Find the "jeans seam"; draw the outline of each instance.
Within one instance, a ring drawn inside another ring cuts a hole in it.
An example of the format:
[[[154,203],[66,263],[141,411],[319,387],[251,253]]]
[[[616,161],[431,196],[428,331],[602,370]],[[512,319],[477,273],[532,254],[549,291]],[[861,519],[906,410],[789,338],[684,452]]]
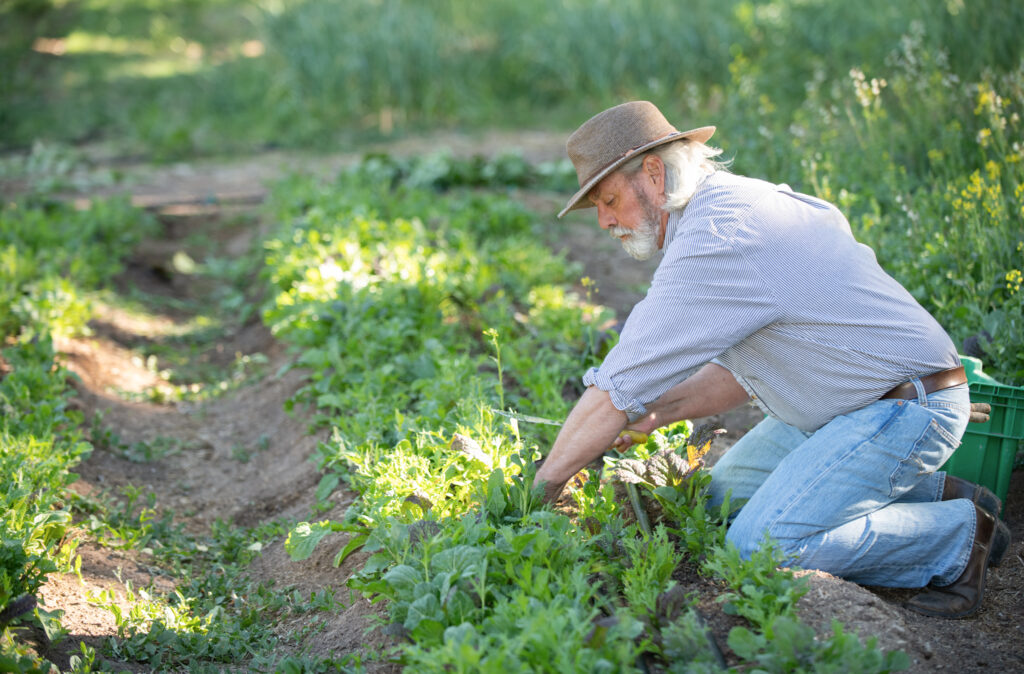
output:
[[[929,402],[929,407],[949,409],[968,409],[970,405],[965,405],[961,403],[953,401],[941,401],[943,400],[934,401],[934,400]]]
[[[905,456],[900,459],[889,475],[889,497],[894,499],[894,492],[896,487],[894,483],[894,479],[909,462],[911,458],[916,454],[923,441],[931,430],[939,431],[944,438],[949,440],[949,436],[934,419],[930,419],[927,425],[920,434],[910,446]]]
[[[932,501],[935,502],[942,500],[942,496],[945,490],[945,479],[941,479],[936,481],[936,485],[934,488],[934,493]],[[941,472],[940,470],[935,472]]]
[[[930,423],[943,438],[947,440],[950,444],[958,447],[960,443],[960,439],[957,438],[933,418]]]

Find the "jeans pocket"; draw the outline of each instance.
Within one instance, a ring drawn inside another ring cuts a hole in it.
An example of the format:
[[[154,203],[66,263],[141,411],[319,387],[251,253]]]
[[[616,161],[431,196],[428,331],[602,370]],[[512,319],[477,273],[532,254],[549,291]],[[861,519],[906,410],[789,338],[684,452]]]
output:
[[[890,475],[890,498],[897,498],[912,488],[925,476],[935,472],[952,454],[960,444],[959,440],[933,418],[917,440],[911,444],[908,453],[899,462]]]

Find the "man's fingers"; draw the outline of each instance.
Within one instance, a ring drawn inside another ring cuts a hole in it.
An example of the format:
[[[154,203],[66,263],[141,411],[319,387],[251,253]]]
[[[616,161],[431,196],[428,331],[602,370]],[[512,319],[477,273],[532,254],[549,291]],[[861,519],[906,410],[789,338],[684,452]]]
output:
[[[626,429],[621,432],[618,438],[628,440],[628,444],[643,444],[647,442],[648,438],[648,434],[629,429]]]
[[[991,410],[990,404],[986,403],[971,403],[971,411],[969,421],[972,423],[984,423],[989,421]]]
[[[558,483],[546,482],[546,481],[542,483],[543,485],[545,502],[549,503],[553,503],[557,500],[565,486],[567,482]]]
[[[642,432],[626,429],[621,432],[612,443],[611,448],[619,452],[624,451],[633,444],[642,444],[646,443],[648,436]]]

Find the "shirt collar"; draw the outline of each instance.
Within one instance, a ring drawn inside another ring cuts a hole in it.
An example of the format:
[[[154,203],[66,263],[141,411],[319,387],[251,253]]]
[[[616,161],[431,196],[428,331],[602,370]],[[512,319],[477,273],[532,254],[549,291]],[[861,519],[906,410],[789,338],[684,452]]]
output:
[[[664,252],[675,236],[675,231],[677,227],[678,223],[681,219],[683,211],[671,211],[666,226],[665,236],[663,240],[663,245],[661,250]]]

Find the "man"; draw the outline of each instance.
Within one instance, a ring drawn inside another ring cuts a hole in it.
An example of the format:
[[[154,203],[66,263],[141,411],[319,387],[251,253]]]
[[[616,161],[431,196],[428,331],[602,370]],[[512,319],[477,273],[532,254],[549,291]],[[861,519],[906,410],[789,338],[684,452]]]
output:
[[[705,145],[715,127],[678,132],[651,102],[631,102],[606,110],[581,125],[566,145],[581,186],[558,217],[575,208],[596,207],[599,226],[620,240],[629,254],[640,259],[664,251],[647,295],[630,313],[618,343],[600,366],[585,373],[587,389],[567,419],[536,479],[552,500],[574,473],[608,449],[625,428],[648,432],[678,420],[719,414],[754,399],[767,418],[737,443],[712,470],[712,501],[749,499],[730,526],[728,538],[747,556],[768,536],[800,567],[820,569],[863,584],[929,588],[908,602],[910,608],[929,615],[956,617],[972,614],[981,603],[987,564],[998,562],[1008,543],[1008,529],[998,521],[999,500],[988,490],[936,471],[957,447],[970,415],[968,389],[955,347],[937,322],[893,279],[880,268],[871,249],[855,241],[845,218],[830,204],[779,185],[729,174],[714,158],[721,152]]]

